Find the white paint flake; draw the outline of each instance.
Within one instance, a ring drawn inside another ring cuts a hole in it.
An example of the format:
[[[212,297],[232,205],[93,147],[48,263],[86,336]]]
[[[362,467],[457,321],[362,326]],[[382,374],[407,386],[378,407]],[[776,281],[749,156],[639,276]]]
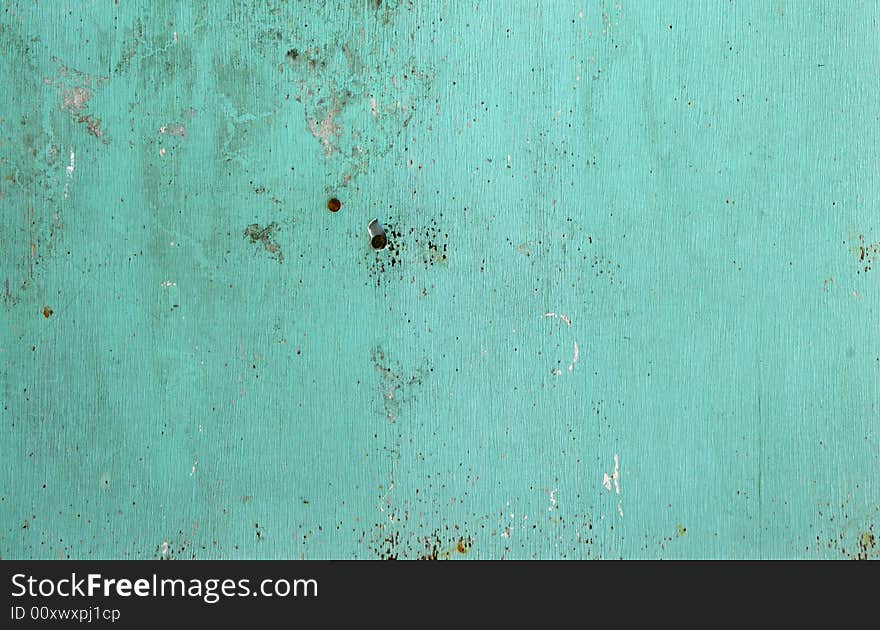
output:
[[[71,179],[75,169],[75,158],[76,160],[75,152],[71,150],[70,155],[69,161],[69,165],[65,169],[67,174],[68,180],[65,184],[63,194],[65,199],[68,198],[70,181],[69,183],[70,178]]]
[[[603,479],[602,483],[606,490],[611,491],[613,483],[616,494],[620,495],[620,489],[619,480],[620,476],[619,469],[619,454],[614,454],[614,469],[612,475],[609,476],[608,473],[604,473]]]
[[[612,474],[604,473],[602,483],[606,490],[610,492],[613,484],[614,491],[617,495],[621,495],[620,484],[620,476],[619,455],[614,453],[614,468]],[[617,505],[617,510],[620,516],[623,517],[623,513],[621,501],[619,499]]]

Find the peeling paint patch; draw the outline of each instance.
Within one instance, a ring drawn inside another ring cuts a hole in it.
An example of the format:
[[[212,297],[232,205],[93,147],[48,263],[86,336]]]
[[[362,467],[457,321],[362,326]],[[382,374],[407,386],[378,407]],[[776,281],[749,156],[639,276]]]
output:
[[[88,111],[97,88],[108,81],[108,77],[89,74],[59,63],[60,59],[53,57],[52,61],[60,64],[54,77],[43,78],[43,84],[57,88],[60,100],[59,109],[72,117],[75,122],[85,125],[90,134],[107,142],[104,131],[101,127],[101,120]]]
[[[381,63],[365,62],[361,57],[362,41],[340,41],[328,46],[290,47],[286,52],[280,69],[294,86],[294,100],[302,104],[306,124],[310,133],[321,145],[325,158],[335,160],[341,165],[338,186],[347,186],[355,177],[366,172],[371,159],[384,157],[394,146],[395,139],[402,134],[412,118],[419,102],[428,96],[431,80],[427,69],[423,69],[419,58],[399,59],[392,54]],[[376,73],[389,78],[378,82]]]
[[[337,148],[333,142],[332,139],[340,135],[342,131],[341,125],[333,121],[338,113],[338,106],[334,106],[325,117],[319,120],[312,119],[308,120],[309,129],[312,135],[322,143],[326,157],[330,157]]]
[[[82,87],[74,87],[63,91],[62,96],[61,111],[68,112],[76,112],[82,109],[92,97],[92,93],[89,89]]]

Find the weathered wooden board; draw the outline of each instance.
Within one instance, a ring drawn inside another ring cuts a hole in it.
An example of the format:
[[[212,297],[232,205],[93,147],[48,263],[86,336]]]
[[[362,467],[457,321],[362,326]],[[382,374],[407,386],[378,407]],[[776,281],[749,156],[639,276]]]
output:
[[[880,187],[877,176],[880,142],[880,3],[855,1],[426,1],[76,2],[4,1],[0,15],[0,168],[3,420],[0,555],[5,558],[481,558],[878,557],[874,530],[880,519],[878,464]],[[381,220],[391,245],[377,254],[370,248],[367,223]]]

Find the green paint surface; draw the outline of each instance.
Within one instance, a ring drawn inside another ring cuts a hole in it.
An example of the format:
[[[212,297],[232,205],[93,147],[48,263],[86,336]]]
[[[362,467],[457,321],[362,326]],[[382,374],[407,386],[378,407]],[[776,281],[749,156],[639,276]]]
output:
[[[821,558],[878,557],[873,531],[880,525],[878,406],[880,399],[880,214],[879,3],[851,1],[507,2],[341,0],[333,2],[5,2],[0,13],[0,211],[2,441],[0,445],[0,555],[4,558]],[[387,228],[390,247],[375,253],[365,227],[375,217]]]

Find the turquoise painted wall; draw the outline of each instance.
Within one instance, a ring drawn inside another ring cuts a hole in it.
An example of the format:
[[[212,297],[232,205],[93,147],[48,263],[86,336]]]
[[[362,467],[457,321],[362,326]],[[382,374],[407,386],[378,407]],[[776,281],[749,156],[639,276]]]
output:
[[[880,3],[856,1],[385,1],[266,2],[4,2],[0,14],[0,134],[2,442],[0,446],[0,555],[5,558],[877,558],[880,368],[880,214],[880,46]],[[365,226],[375,217],[388,229],[390,248],[374,253]]]

